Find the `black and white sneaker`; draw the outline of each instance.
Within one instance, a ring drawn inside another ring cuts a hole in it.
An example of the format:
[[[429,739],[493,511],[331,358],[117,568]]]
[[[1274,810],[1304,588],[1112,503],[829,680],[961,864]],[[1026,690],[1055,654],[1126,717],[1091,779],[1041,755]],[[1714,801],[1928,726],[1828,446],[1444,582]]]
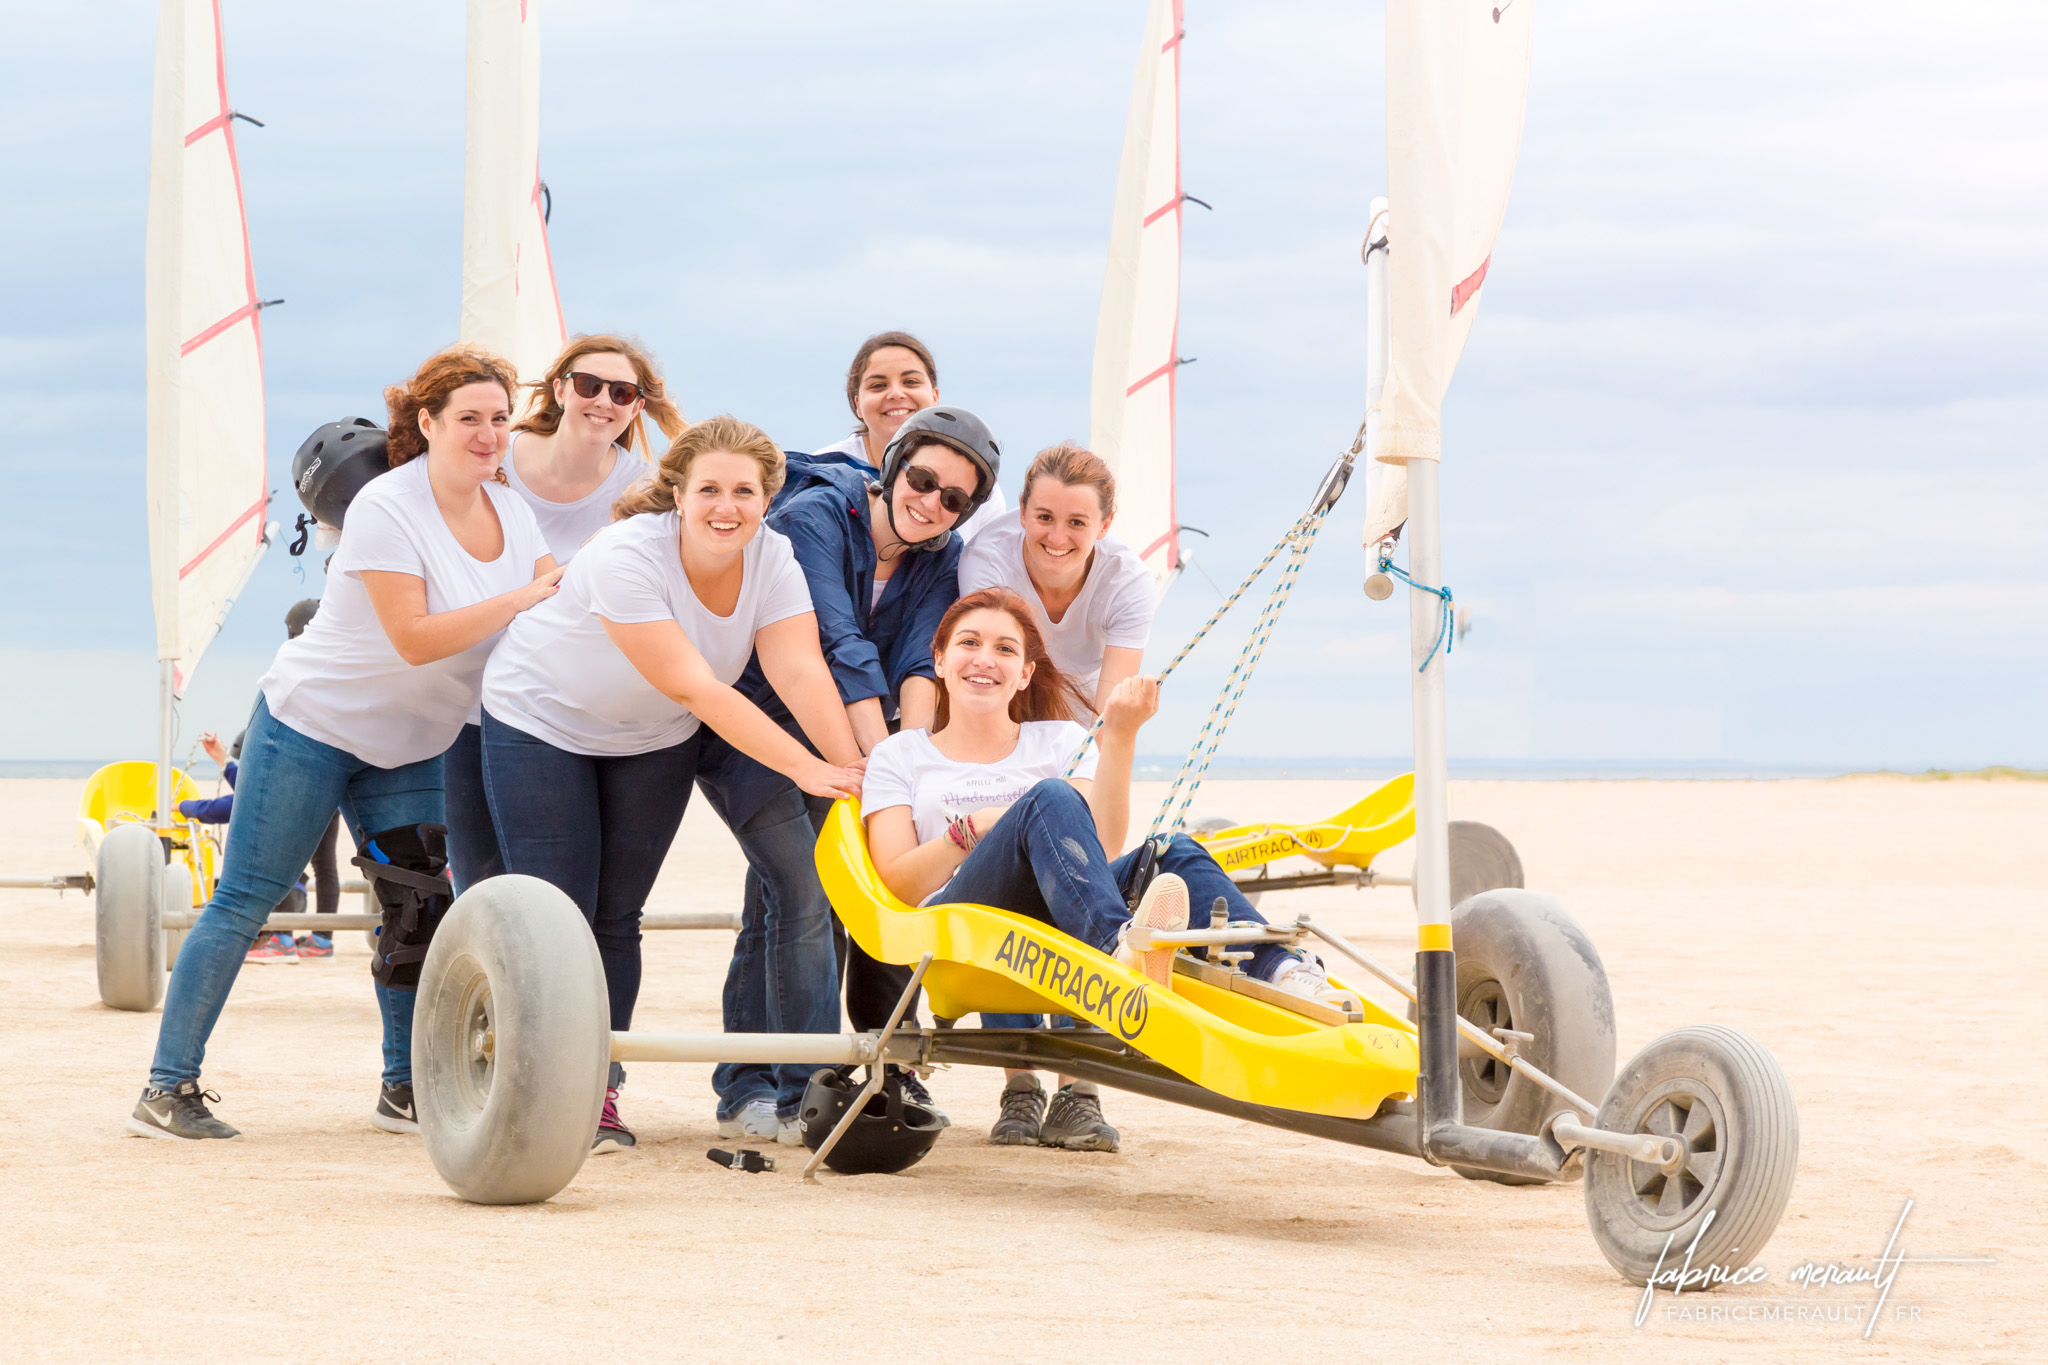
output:
[[[915,1072],[892,1064],[892,1068],[901,1075],[901,1091],[904,1101],[922,1106],[934,1115],[942,1128],[950,1126],[950,1117],[936,1105],[925,1086]]]
[[[373,1125],[383,1131],[395,1134],[418,1134],[419,1128],[416,1118],[413,1089],[410,1083],[395,1085],[381,1084],[380,1096],[371,1118]]]
[[[197,1082],[188,1079],[167,1090],[152,1085],[146,1087],[126,1126],[128,1132],[141,1137],[174,1140],[239,1140],[242,1135],[238,1130],[214,1117],[207,1106],[207,1101],[219,1102],[218,1093],[201,1090]]]

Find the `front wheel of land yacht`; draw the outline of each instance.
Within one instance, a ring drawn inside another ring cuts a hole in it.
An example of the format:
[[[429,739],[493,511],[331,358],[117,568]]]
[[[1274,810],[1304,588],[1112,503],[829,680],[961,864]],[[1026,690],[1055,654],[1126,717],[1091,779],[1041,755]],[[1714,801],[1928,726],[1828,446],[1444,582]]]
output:
[[[109,830],[99,844],[95,872],[95,954],[100,999],[110,1008],[137,1012],[153,1010],[160,1003],[165,987],[164,942],[161,921],[166,885],[166,859],[162,841],[148,825],[123,823]]]
[[[508,875],[486,880],[460,896],[436,932],[422,970],[414,1016],[413,1067],[418,1120],[429,1158],[450,1189],[465,1200],[486,1205],[542,1202],[569,1185],[588,1154],[604,1098],[611,1038],[604,972],[594,939],[579,909],[560,890],[534,877]]]
[[[1685,1267],[1709,1276],[1695,1285],[1704,1288],[1756,1260],[1784,1213],[1796,1172],[1799,1136],[1796,1103],[1787,1079],[1772,1055],[1748,1035],[1724,1026],[1694,1026],[1673,1031],[1652,1042],[1626,1066],[1602,1105],[1597,1127],[1629,1134],[1645,1133],[1679,1140],[1684,1150],[1675,1170],[1604,1152],[1587,1153],[1584,1197],[1591,1230],[1604,1255],[1632,1283],[1645,1285],[1653,1274]]]

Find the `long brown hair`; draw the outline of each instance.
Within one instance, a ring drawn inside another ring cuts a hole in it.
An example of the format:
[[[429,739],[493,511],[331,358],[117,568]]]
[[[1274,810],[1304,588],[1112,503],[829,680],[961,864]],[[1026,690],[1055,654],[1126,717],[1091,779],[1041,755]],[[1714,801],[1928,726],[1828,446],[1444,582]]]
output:
[[[661,458],[653,476],[630,487],[614,504],[612,516],[615,521],[643,513],[675,510],[677,487],[686,481],[690,465],[700,456],[722,451],[753,459],[760,468],[765,500],[771,501],[784,482],[785,458],[780,448],[759,428],[729,415],[719,415],[688,426],[678,435]]]
[[[665,392],[664,382],[652,358],[634,341],[608,333],[575,336],[539,380],[525,385],[531,392],[525,414],[512,429],[552,437],[557,431],[565,411],[556,396],[556,385],[565,380],[580,359],[596,354],[609,353],[621,355],[634,369],[646,407],[617,443],[623,447],[651,454],[652,446],[644,428],[649,417],[671,441],[682,433],[688,420]]]
[[[1022,598],[1007,588],[992,587],[972,592],[955,601],[942,618],[933,638],[932,651],[935,657],[944,650],[963,616],[981,609],[999,610],[1016,620],[1025,648],[1026,663],[1034,670],[1026,688],[1011,698],[1008,710],[1012,721],[1075,720],[1089,710],[1078,689],[1053,662],[1030,610]],[[937,689],[936,714],[932,734],[944,730],[950,719],[949,697],[943,679]]]
[[[934,360],[929,350],[918,338],[904,331],[886,331],[870,336],[859,348],[849,368],[846,383],[846,395],[849,407],[856,417],[856,431],[865,433],[865,423],[859,420],[858,393],[866,366],[876,351],[890,347],[898,347],[911,351],[923,366],[927,379],[936,394],[938,379]]]
[[[456,390],[472,383],[496,383],[504,389],[510,408],[518,382],[514,367],[501,357],[476,347],[457,345],[430,356],[408,382],[387,387],[384,393],[388,412],[387,457],[390,468],[398,468],[425,452],[427,443],[417,421],[422,410],[431,418],[439,418]],[[507,482],[501,467],[493,476],[500,483]]]
[[[1115,477],[1105,462],[1092,452],[1068,440],[1038,452],[1026,473],[1019,501],[1020,508],[1028,505],[1031,489],[1037,478],[1048,478],[1070,487],[1086,485],[1095,488],[1103,519],[1108,521],[1115,512]]]

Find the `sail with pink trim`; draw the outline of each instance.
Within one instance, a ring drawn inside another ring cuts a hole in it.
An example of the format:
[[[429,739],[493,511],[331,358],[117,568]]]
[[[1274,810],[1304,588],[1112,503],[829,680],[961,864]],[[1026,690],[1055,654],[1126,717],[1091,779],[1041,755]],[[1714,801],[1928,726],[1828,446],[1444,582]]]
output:
[[[537,379],[565,346],[567,335],[548,244],[546,195],[538,168],[540,35],[538,0],[469,0],[467,30],[467,95],[462,294],[459,337],[510,359],[523,381]]]
[[[1143,37],[1125,132],[1093,361],[1090,446],[1114,471],[1118,482],[1115,533],[1142,556],[1162,594],[1183,566],[1175,496],[1175,407],[1177,382],[1181,220],[1185,200],[1180,179],[1179,88],[1183,0],[1153,0]]]
[[[267,546],[265,417],[260,309],[248,239],[217,0],[162,0],[159,11],[146,250],[147,484],[151,570],[159,659],[169,666],[172,693],[180,696]]]

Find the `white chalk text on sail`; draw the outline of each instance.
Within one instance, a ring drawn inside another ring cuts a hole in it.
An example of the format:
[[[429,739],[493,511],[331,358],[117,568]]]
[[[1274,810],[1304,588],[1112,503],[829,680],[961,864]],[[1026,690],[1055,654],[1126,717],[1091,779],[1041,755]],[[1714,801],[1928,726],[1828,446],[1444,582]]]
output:
[[[1506,206],[1521,138],[1528,82],[1534,0],[1455,0],[1389,0],[1386,14],[1391,346],[1385,385],[1375,411],[1373,457],[1391,466],[1440,458],[1442,399],[1472,326]],[[1396,468],[1381,480],[1369,509],[1363,540],[1369,547],[1407,518],[1405,479]]]
[[[172,689],[180,695],[267,544],[264,404],[260,312],[245,220],[217,0],[162,0],[155,71],[151,174],[146,240],[147,480],[152,579],[159,659],[171,665]]]
[[[467,93],[461,339],[509,358],[524,381],[538,378],[566,344],[566,330],[550,256],[538,161],[540,40],[538,0],[469,0],[467,28]]]
[[[1144,558],[1161,592],[1181,567],[1175,489],[1175,413],[1183,192],[1180,178],[1179,93],[1183,0],[1153,0],[1141,49],[1122,150],[1111,237],[1093,359],[1090,445],[1118,477],[1115,532]]]

